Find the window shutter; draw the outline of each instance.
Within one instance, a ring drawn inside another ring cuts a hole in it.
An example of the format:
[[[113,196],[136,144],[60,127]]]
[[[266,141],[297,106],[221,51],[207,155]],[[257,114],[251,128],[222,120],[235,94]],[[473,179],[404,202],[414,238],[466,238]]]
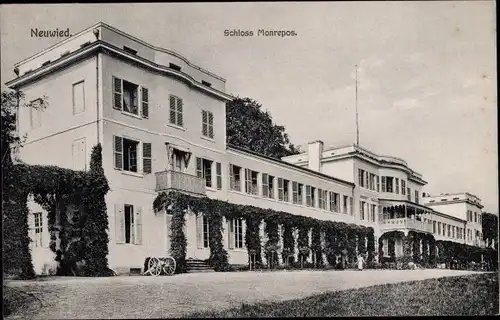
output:
[[[216,184],[217,182],[217,189],[220,190],[222,189],[222,174],[221,169],[222,171],[222,167],[221,163],[217,162],[216,165],[216,171],[217,179]]]
[[[214,136],[213,119],[213,114],[212,112],[208,112],[208,134],[210,138],[213,138]]]
[[[182,127],[183,125],[183,100],[179,98],[177,98],[177,125]]]
[[[269,187],[268,174],[266,173],[262,173],[262,189],[263,197],[269,197]]]
[[[198,249],[202,249],[203,247],[203,217],[201,214],[197,214],[199,215],[196,215],[196,231],[197,243],[197,247]]]
[[[151,143],[143,143],[143,173],[148,174],[152,173],[152,148]]]
[[[278,178],[278,199],[280,200],[284,200],[284,193],[283,180],[282,178]]]
[[[298,183],[296,182],[292,182],[292,200],[295,205],[298,201]]]
[[[197,157],[196,159],[197,165],[197,177],[202,178],[203,178],[202,163],[202,159]]]
[[[168,255],[170,255],[171,237],[171,227],[172,215],[166,213],[165,215],[166,217],[166,250]]]
[[[204,136],[208,136],[208,124],[207,115],[207,111],[203,110],[202,111],[202,135]]]
[[[227,223],[228,229],[228,249],[234,249],[235,245],[235,241],[234,224],[234,219],[228,219]]]
[[[122,137],[114,136],[114,165],[115,169],[123,170],[123,139]]]
[[[143,236],[142,229],[142,207],[138,207],[140,206],[134,208],[135,214],[134,224],[135,230],[135,244],[138,245],[142,245],[143,243],[142,234]]]
[[[122,86],[122,80],[113,76],[113,86],[114,90],[113,101],[113,108],[118,110],[122,110],[122,91],[123,93]]]
[[[144,118],[148,118],[149,116],[149,100],[148,89],[144,87],[142,87],[141,95],[142,99],[142,117]]]
[[[176,121],[176,101],[174,96],[170,96],[169,98],[170,112],[170,123],[173,124],[177,124]]]
[[[114,205],[115,217],[115,243],[119,244],[125,242],[125,224],[124,209],[123,205],[117,204]]]
[[[230,185],[230,189],[233,190],[235,189],[234,183],[234,179],[233,166],[232,164],[229,164],[229,173]]]

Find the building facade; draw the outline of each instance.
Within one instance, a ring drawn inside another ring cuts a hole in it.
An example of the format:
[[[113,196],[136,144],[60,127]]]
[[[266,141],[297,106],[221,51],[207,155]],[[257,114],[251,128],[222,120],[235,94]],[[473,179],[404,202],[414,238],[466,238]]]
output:
[[[53,165],[76,170],[86,170],[89,165],[91,148],[98,143],[102,145],[103,167],[110,186],[106,199],[109,222],[109,265],[118,273],[126,273],[133,269],[142,268],[146,256],[167,256],[170,246],[170,216],[166,211],[154,212],[152,204],[159,192],[174,190],[240,204],[273,209],[323,220],[340,221],[374,227],[376,238],[391,230],[415,230],[439,236],[451,226],[454,231],[442,234],[443,238],[462,243],[469,229],[476,235],[479,227],[452,209],[448,211],[422,201],[422,188],[427,182],[402,159],[377,155],[357,146],[323,149],[323,142],[311,142],[306,153],[280,159],[273,159],[238,147],[226,145],[226,125],[225,104],[233,98],[225,92],[225,79],[195,65],[177,53],[154,46],[103,23],[99,23],[15,65],[16,78],[6,83],[10,88],[23,91],[28,101],[35,102],[46,95],[49,107],[44,110],[20,109],[17,117],[19,134],[29,137],[18,155],[27,164]],[[33,201],[29,201],[33,260],[36,273],[43,273],[46,265],[53,263],[54,255],[48,247],[47,214]],[[210,234],[208,223],[202,216],[186,215],[187,258],[206,259],[209,255],[208,241]],[[229,263],[245,264],[248,260],[244,242],[245,221],[224,221],[224,245],[229,254]],[[480,204],[472,210],[480,216]]]

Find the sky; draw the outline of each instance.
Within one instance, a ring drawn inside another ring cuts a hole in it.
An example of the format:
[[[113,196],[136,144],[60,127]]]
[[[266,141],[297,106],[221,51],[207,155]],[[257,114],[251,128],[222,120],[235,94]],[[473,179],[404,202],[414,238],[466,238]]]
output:
[[[428,182],[424,192],[435,193],[471,192],[481,198],[486,211],[498,213],[497,102],[495,5],[493,1],[463,1],[401,2],[386,2],[198,3],[2,5],[0,9],[1,72],[2,84],[14,77],[13,64],[64,39],[31,37],[31,29],[70,29],[70,33],[76,33],[100,21],[104,22],[155,45],[178,52],[197,65],[227,79],[226,93],[257,100],[270,112],[275,122],[284,126],[294,144],[305,145],[310,141],[322,140],[326,147],[356,143],[355,108],[355,65],[358,65],[358,98],[360,145],[378,154],[401,157]],[[258,29],[295,31],[297,35],[286,37],[257,37]],[[224,36],[224,30],[254,30],[254,37]]]

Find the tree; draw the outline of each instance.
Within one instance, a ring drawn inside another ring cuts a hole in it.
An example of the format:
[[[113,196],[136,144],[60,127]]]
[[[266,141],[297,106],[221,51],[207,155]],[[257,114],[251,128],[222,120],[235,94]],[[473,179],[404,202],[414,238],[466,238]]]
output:
[[[482,215],[482,228],[483,238],[486,242],[487,238],[490,244],[493,239],[497,245],[498,241],[498,215],[486,212],[485,211]]]
[[[273,123],[272,118],[269,112],[261,110],[262,105],[256,101],[249,98],[240,98],[238,97],[226,104],[227,134],[227,143],[251,150],[273,158],[278,158],[299,153],[299,149],[291,143],[284,127]]]

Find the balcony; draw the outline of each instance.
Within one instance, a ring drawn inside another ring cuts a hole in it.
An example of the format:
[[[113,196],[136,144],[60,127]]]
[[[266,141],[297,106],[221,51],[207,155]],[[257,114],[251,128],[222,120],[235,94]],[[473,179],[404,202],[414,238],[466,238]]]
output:
[[[393,219],[379,220],[380,229],[383,231],[391,231],[403,229],[410,229],[422,232],[432,233],[432,224],[428,222],[425,222],[407,218],[396,218],[398,219]]]
[[[205,179],[196,176],[181,172],[170,170],[159,172],[155,172],[156,178],[156,191],[177,191],[197,196],[203,196],[206,194]]]

